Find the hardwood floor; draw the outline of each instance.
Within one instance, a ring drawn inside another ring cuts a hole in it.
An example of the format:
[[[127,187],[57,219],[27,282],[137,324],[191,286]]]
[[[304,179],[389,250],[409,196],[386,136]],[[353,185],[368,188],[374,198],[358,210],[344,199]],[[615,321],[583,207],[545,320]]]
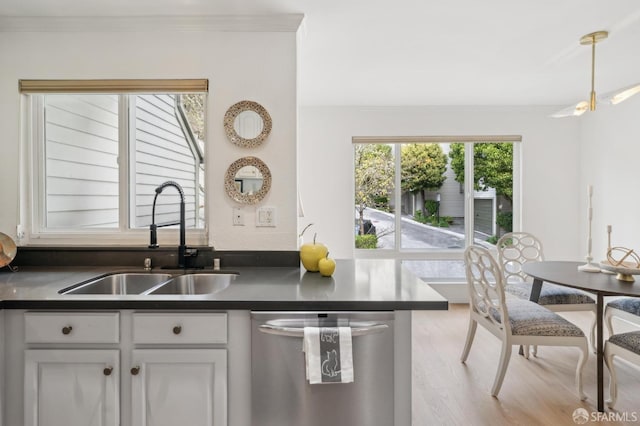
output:
[[[576,348],[550,347],[539,347],[538,356],[527,360],[518,355],[517,347],[513,348],[510,363],[498,399],[489,395],[499,361],[500,341],[479,325],[467,363],[461,364],[460,358],[468,327],[468,304],[450,304],[449,311],[417,311],[413,313],[413,387],[412,406],[413,426],[449,425],[527,425],[577,425],[573,420],[574,409],[584,408],[590,415],[589,424],[616,425],[640,424],[640,370],[623,362],[616,362],[619,380],[618,399],[615,411],[607,411],[607,418],[592,422],[596,417],[596,356],[591,353],[583,374],[584,388],[589,397],[585,402],[580,401],[575,388],[575,370],[579,354]],[[590,315],[584,311],[561,314],[579,326],[588,334]],[[608,399],[609,376],[605,367],[605,399]]]

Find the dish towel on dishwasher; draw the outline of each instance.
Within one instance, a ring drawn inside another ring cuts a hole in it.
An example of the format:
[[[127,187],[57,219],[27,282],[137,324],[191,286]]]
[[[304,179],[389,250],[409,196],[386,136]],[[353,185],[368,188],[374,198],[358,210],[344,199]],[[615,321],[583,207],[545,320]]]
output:
[[[310,384],[331,383],[350,383],[354,381],[351,327],[304,327],[303,348],[305,355],[306,378]]]

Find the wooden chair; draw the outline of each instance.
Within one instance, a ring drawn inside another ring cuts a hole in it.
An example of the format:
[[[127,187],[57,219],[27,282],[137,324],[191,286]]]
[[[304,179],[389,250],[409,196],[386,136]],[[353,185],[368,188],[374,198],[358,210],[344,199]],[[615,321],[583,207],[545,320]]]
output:
[[[543,248],[540,240],[530,233],[522,232],[511,232],[502,236],[496,244],[499,262],[502,266],[503,273],[505,280],[505,291],[522,299],[529,300],[531,292],[532,279],[522,271],[522,265],[528,262],[544,260]],[[595,354],[596,305],[594,298],[587,293],[583,291],[549,283],[543,283],[538,303],[550,310],[556,312],[579,311],[590,311],[594,315],[590,330],[590,341],[592,350]],[[537,352],[534,345],[533,354]]]
[[[470,318],[467,336],[461,359],[463,363],[467,360],[478,324],[483,326],[503,342],[498,369],[491,391],[492,396],[497,397],[501,387],[509,362],[513,345],[575,346],[581,350],[576,371],[576,380],[577,390],[581,400],[587,399],[582,388],[582,371],[588,356],[588,342],[582,330],[564,318],[540,305],[530,301],[516,298],[505,298],[504,280],[501,270],[489,251],[481,247],[471,246],[466,249],[464,254],[467,283],[470,301]]]
[[[613,409],[617,399],[617,380],[614,362],[614,357],[619,357],[640,367],[640,330],[630,332],[612,335],[605,343],[604,356],[606,365],[610,373],[610,398],[607,402],[608,406]]]
[[[622,319],[640,327],[640,298],[630,297],[623,297],[612,300],[606,304],[604,315],[604,320],[608,330],[609,336],[613,336],[615,334],[613,329],[612,320],[615,317]]]

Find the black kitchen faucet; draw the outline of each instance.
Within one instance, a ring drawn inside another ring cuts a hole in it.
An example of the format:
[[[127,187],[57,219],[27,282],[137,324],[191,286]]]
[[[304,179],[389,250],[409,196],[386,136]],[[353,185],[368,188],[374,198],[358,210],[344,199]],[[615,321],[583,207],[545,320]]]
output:
[[[180,226],[179,236],[180,240],[178,248],[178,268],[186,268],[186,255],[187,255],[185,223],[185,207],[184,192],[181,186],[177,182],[171,181],[166,181],[155,189],[156,194],[153,201],[152,212],[152,222],[150,226],[150,241],[149,248],[158,248],[159,246],[157,242],[157,228],[162,227],[171,226],[179,224]],[[155,208],[158,195],[168,186],[176,188],[180,196],[180,218],[179,222],[175,222],[159,224],[155,224]],[[194,253],[189,253],[190,257]]]

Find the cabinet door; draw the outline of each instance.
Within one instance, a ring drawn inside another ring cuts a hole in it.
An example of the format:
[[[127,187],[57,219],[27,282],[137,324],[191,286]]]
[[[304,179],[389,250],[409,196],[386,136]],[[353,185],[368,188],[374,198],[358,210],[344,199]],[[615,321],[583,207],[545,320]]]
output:
[[[60,350],[25,350],[25,381],[24,394],[25,426],[119,426],[119,350],[82,350],[78,349]]]
[[[178,425],[201,426],[223,426],[227,424],[227,364],[226,349],[149,349],[147,350],[133,350],[131,376],[132,384],[132,425],[141,426],[173,426]]]

